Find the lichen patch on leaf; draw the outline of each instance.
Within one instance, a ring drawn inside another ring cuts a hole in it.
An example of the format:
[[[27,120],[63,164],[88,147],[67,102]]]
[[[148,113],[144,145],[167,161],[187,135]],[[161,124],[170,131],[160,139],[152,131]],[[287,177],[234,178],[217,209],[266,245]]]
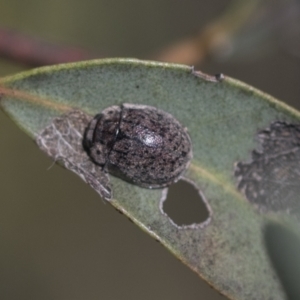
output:
[[[112,194],[107,173],[93,163],[88,156],[82,145],[83,137],[86,128],[91,119],[91,117],[78,110],[74,110],[70,112],[54,119],[50,125],[48,126],[37,136],[36,141],[41,150],[47,153],[53,159],[62,163],[65,167],[78,175],[87,183],[102,197],[107,200],[112,199]]]
[[[300,206],[300,146],[300,124],[290,124],[278,121],[271,124],[270,128],[260,131],[257,136],[261,148],[252,152],[252,159],[250,163],[238,162],[235,169],[235,175],[238,180],[238,189],[243,192],[247,199],[256,206],[258,207],[261,212],[274,211],[284,211],[295,215],[299,214]]]

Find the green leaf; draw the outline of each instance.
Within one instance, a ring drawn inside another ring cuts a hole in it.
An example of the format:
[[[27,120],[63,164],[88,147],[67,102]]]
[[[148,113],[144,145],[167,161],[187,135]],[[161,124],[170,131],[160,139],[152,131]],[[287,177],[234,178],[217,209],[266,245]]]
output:
[[[281,223],[298,230],[300,215],[299,205],[297,201],[299,176],[297,172],[299,165],[299,113],[269,96],[249,86],[228,77],[219,82],[187,66],[125,59],[107,59],[41,68],[0,80],[0,105],[32,138],[37,139],[45,128],[53,123],[54,118],[65,116],[68,111],[75,109],[92,116],[109,106],[125,103],[135,103],[152,105],[170,113],[187,127],[192,140],[194,157],[185,177],[198,188],[210,212],[210,217],[205,223],[179,227],[161,210],[165,191],[143,189],[111,176],[114,198],[110,203],[120,210],[144,230],[160,242],[181,260],[222,293],[233,299],[284,299],[284,293],[265,249],[264,240],[264,229],[269,220]]]

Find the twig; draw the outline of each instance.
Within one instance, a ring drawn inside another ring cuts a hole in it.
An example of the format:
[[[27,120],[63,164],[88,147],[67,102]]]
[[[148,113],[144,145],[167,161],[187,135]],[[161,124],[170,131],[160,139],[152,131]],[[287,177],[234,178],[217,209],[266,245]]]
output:
[[[214,53],[223,46],[229,43],[232,37],[249,19],[260,2],[260,0],[254,0],[250,1],[244,0],[233,0],[224,13],[198,33],[197,35],[183,40],[163,50],[151,58],[155,60],[193,65],[198,64],[206,58]],[[25,64],[29,66],[39,66],[78,61],[100,57],[80,48],[57,45],[37,38],[10,30],[0,29],[0,57],[5,57],[11,60]]]
[[[48,42],[43,40],[8,29],[0,29],[0,56],[11,60],[17,62],[25,64],[29,66],[39,66],[70,62],[96,58],[96,55],[94,55],[85,50],[79,48],[73,47],[62,46]]]
[[[207,57],[214,54],[224,45],[228,45],[233,37],[249,19],[260,3],[260,0],[245,1],[237,0],[233,0],[224,13],[215,20],[208,24],[203,30],[199,31],[196,35],[167,47],[160,52],[156,57],[157,60],[163,61],[180,63],[192,65],[201,63]]]

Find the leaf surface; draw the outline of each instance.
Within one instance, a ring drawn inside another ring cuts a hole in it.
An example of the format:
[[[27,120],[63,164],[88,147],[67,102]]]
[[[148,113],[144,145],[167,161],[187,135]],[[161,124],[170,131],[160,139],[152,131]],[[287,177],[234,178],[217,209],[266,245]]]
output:
[[[199,189],[210,212],[210,217],[205,223],[179,227],[161,210],[165,190],[149,190],[138,187],[111,176],[114,198],[110,203],[125,214],[144,230],[158,240],[176,256],[222,293],[233,299],[284,299],[284,293],[265,250],[263,230],[269,219],[298,229],[300,211],[294,186],[298,179],[298,133],[299,113],[269,96],[245,84],[227,77],[218,83],[187,66],[126,59],[107,59],[46,67],[0,79],[0,105],[16,122],[25,131],[34,139],[58,117],[75,108],[92,117],[108,106],[126,103],[134,103],[152,105],[170,113],[187,128],[192,140],[194,157],[185,177]],[[276,191],[270,200],[263,202],[265,191]],[[284,189],[291,191],[286,199],[282,197]],[[288,139],[290,147],[282,147]],[[286,173],[295,175],[286,178]],[[281,126],[275,126],[279,121]]]

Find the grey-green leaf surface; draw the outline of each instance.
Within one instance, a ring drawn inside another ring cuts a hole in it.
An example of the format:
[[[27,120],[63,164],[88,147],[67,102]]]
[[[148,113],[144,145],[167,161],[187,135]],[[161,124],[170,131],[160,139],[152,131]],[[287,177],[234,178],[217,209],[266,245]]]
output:
[[[180,227],[173,223],[160,207],[165,191],[142,189],[112,176],[114,199],[109,202],[130,218],[145,231],[158,240],[176,256],[222,293],[233,299],[284,299],[285,295],[265,249],[264,240],[264,226],[271,220],[296,229],[299,225],[299,207],[293,187],[299,178],[297,160],[299,139],[298,134],[299,113],[269,96],[241,82],[225,77],[220,83],[207,80],[187,66],[126,59],[107,59],[41,68],[9,77],[0,80],[0,104],[4,111],[12,117],[18,125],[34,139],[53,119],[73,109],[77,109],[92,116],[109,106],[125,103],[135,103],[151,105],[171,113],[187,128],[192,140],[194,156],[185,177],[194,183],[201,193],[210,211],[210,216],[206,223]],[[272,194],[272,199],[262,200],[268,191],[279,191]],[[282,140],[289,138],[289,147],[281,147]],[[294,175],[290,178],[280,174],[292,170]],[[281,197],[288,187],[289,193],[287,199]],[[278,161],[278,156],[280,163],[275,165],[269,162]]]

